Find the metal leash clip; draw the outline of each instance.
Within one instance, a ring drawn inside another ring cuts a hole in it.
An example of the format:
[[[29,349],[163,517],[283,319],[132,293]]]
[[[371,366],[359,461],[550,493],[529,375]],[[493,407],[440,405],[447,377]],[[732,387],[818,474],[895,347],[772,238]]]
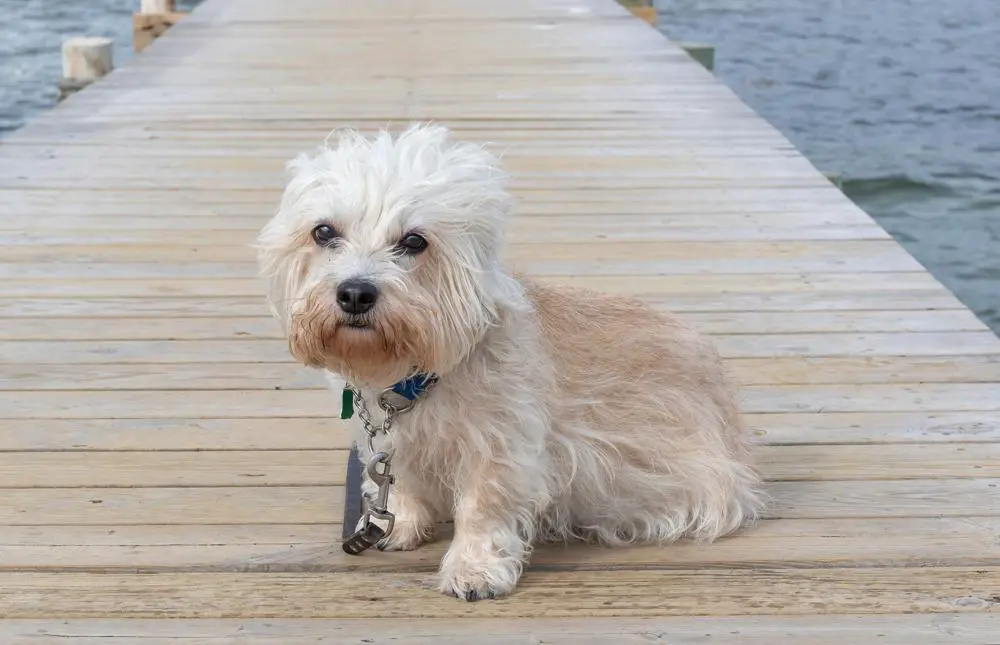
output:
[[[366,468],[368,476],[378,487],[377,495],[374,501],[370,501],[365,497],[365,507],[361,520],[361,524],[358,530],[343,542],[343,550],[350,555],[357,555],[377,544],[381,540],[391,533],[394,525],[394,514],[388,511],[387,505],[390,488],[395,479],[390,471],[390,454],[385,452],[379,452],[372,455]],[[387,523],[385,529],[376,524],[371,520],[381,520]],[[380,472],[378,468],[379,463],[384,465]]]

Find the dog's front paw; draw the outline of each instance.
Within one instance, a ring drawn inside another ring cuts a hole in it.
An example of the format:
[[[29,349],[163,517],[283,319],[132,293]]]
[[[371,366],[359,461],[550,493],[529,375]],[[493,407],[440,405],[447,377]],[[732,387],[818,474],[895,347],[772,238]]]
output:
[[[514,589],[521,574],[522,564],[515,558],[490,554],[473,558],[467,555],[454,555],[450,550],[442,564],[439,576],[439,590],[443,593],[468,601],[499,598],[509,595]]]
[[[379,549],[385,551],[407,551],[414,550],[423,544],[434,539],[434,525],[421,526],[415,521],[397,519],[390,534],[375,546]]]

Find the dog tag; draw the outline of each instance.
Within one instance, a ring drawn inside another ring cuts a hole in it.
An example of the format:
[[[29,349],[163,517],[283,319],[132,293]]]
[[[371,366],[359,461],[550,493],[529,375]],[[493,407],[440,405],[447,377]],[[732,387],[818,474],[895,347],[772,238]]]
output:
[[[364,526],[353,534],[343,542],[343,549],[347,554],[354,555],[359,555],[364,551],[376,545],[387,534],[380,527],[372,522],[367,521]]]

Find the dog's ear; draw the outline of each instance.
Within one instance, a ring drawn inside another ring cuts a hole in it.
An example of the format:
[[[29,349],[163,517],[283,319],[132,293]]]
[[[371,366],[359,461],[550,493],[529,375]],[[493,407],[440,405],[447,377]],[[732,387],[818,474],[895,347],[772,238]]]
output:
[[[308,257],[295,239],[295,235],[286,230],[286,223],[279,213],[260,232],[253,246],[257,253],[259,272],[265,282],[267,299],[272,313],[282,326],[287,331],[292,303],[306,274]]]

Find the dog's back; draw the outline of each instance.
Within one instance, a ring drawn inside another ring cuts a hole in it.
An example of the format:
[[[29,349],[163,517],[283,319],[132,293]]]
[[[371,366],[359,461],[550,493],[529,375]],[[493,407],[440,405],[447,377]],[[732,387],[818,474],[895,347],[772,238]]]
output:
[[[570,487],[553,509],[546,530],[559,536],[583,534],[611,544],[636,540],[671,540],[687,535],[709,540],[730,532],[757,514],[761,505],[758,477],[749,463],[749,450],[738,410],[737,393],[713,344],[677,317],[657,310],[634,298],[523,280],[528,296],[534,304],[545,345],[557,376],[552,402],[553,436],[551,443],[554,466],[564,472]]]

